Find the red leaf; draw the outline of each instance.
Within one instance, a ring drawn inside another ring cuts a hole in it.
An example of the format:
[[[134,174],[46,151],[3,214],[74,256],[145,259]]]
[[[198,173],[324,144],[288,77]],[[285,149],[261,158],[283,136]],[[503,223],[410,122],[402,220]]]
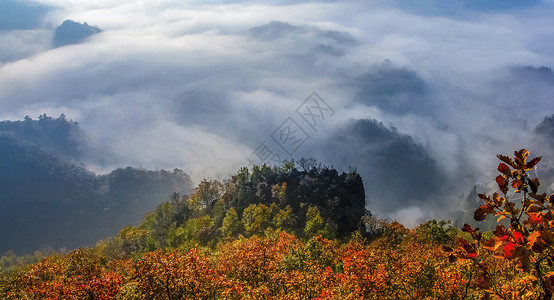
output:
[[[513,235],[514,241],[521,244],[523,243],[523,237],[520,232],[514,231],[512,235]]]
[[[466,240],[462,238],[461,239],[460,237],[459,242],[464,249],[467,247],[469,247],[469,242]]]
[[[511,259],[516,257],[517,249],[520,246],[515,243],[509,242],[511,243],[506,244],[503,249],[505,258]]]
[[[472,234],[476,231],[468,224],[464,224],[462,228],[460,229],[464,232],[467,232],[471,234]]]
[[[527,215],[528,215],[528,219],[533,223],[542,223],[543,221],[543,215],[539,212],[528,212]]]
[[[504,163],[499,163],[499,164],[497,168],[498,171],[506,175],[510,175],[511,173],[511,168],[510,170],[509,166]]]
[[[508,183],[506,179],[501,175],[500,175],[496,177],[496,181],[499,187],[503,194],[506,194],[508,190]]]

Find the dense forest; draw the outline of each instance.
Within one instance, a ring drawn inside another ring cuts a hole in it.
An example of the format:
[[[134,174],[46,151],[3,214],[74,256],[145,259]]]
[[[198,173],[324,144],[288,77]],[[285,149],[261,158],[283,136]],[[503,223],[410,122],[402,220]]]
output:
[[[256,166],[251,169],[243,168],[226,181],[203,180],[189,197],[175,193],[144,218],[140,225],[124,227],[118,235],[99,241],[94,248],[83,248],[67,253],[37,253],[33,256],[4,255],[0,261],[0,296],[9,299],[495,299],[551,299],[554,288],[554,216],[553,195],[539,194],[540,181],[528,173],[540,162],[541,157],[527,159],[529,152],[523,149],[514,153],[514,159],[500,154],[497,179],[498,191],[491,195],[477,194],[483,203],[474,211],[474,221],[482,222],[489,216],[500,221],[494,231],[483,232],[466,224],[460,229],[451,226],[450,222],[431,220],[410,230],[397,222],[381,219],[364,210],[364,188],[358,172],[339,173],[312,160],[288,161],[279,167]]]

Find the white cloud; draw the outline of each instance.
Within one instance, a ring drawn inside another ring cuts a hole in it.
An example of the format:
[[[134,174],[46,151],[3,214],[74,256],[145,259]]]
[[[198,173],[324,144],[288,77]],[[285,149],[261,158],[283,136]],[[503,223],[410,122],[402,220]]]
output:
[[[51,44],[52,33],[50,31],[37,29],[38,30],[22,30],[0,31],[0,43],[2,46],[2,50],[0,53],[0,64],[4,64],[26,58],[47,50]]]
[[[276,5],[268,2],[221,4],[174,1],[97,1],[35,0],[55,7],[46,18],[55,26],[68,19],[95,25],[105,30],[85,43],[49,50],[49,29],[0,32],[0,40],[10,44],[0,50],[0,88],[1,116],[9,118],[35,117],[43,112],[56,116],[62,113],[79,122],[91,136],[95,155],[90,156],[90,166],[98,169],[129,164],[151,168],[176,166],[190,170],[196,178],[233,172],[262,140],[268,136],[314,89],[333,104],[337,116],[329,123],[339,125],[350,118],[374,117],[413,137],[426,148],[448,174],[452,175],[462,169],[466,172],[482,172],[490,166],[497,152],[510,152],[527,140],[520,124],[527,119],[529,127],[554,111],[554,103],[548,99],[554,89],[551,84],[523,80],[525,76],[509,68],[519,65],[554,66],[552,6],[547,4],[520,10],[484,11],[469,18],[461,16],[414,14],[378,1],[366,2],[354,1]],[[354,99],[359,90],[350,83],[359,76],[376,69],[385,59],[390,59],[395,67],[407,67],[426,84],[425,111],[398,114]],[[358,41],[358,45],[341,45],[309,28],[268,40],[256,38],[248,30],[273,20],[285,21],[295,26],[307,25],[326,30],[347,32]],[[330,132],[320,132],[318,138],[323,140]]]

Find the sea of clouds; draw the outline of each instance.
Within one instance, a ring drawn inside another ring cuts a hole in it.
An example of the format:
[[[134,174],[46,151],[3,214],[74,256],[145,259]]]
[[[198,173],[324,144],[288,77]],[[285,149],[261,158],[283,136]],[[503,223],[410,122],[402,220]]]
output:
[[[155,169],[181,167],[197,181],[205,177],[224,179],[246,164],[263,141],[271,142],[271,135],[289,117],[301,121],[296,110],[315,90],[335,113],[320,122],[316,130],[304,125],[310,138],[293,154],[293,158],[312,157],[345,171],[354,165],[365,178],[369,210],[411,225],[430,217],[442,217],[460,209],[459,199],[464,199],[475,185],[487,185],[497,164],[494,155],[528,146],[537,155],[549,155],[551,150],[537,142],[532,129],[546,117],[554,114],[554,74],[550,68],[554,63],[554,1],[418,1],[417,5],[407,0],[385,1],[239,1],[41,0],[25,1],[7,0],[0,5],[0,119],[20,120],[27,115],[35,118],[44,113],[55,117],[62,113],[81,124],[88,137],[87,152],[83,160],[88,169],[101,173],[126,165]],[[103,31],[75,44],[59,47],[53,45],[54,30],[66,19],[99,27]],[[388,182],[398,182],[387,188],[385,181],[373,179],[385,170]]]

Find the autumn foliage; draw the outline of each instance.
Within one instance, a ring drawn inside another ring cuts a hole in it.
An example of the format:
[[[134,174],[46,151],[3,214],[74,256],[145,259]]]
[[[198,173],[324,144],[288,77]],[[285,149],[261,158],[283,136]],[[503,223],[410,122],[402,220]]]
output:
[[[412,241],[414,232],[406,229],[407,233],[402,243],[396,244],[385,238],[370,244],[357,234],[346,244],[316,236],[304,241],[284,232],[272,237],[254,237],[232,240],[221,243],[214,249],[194,248],[187,251],[175,249],[169,251],[159,250],[148,252],[134,258],[106,260],[92,251],[81,249],[64,256],[53,256],[3,278],[0,289],[3,298],[14,299],[400,299],[456,299],[463,293],[464,283],[457,271],[449,262],[439,245],[427,245]]]
[[[499,155],[497,184],[500,192],[490,195],[478,194],[483,203],[474,212],[475,221],[483,221],[492,216],[499,221],[494,231],[485,232],[466,224],[459,231],[447,221],[431,220],[410,230],[397,222],[383,220],[370,215],[364,216],[360,227],[348,237],[337,235],[340,231],[329,220],[324,206],[299,204],[294,207],[287,193],[287,182],[273,185],[268,195],[273,203],[245,203],[237,186],[225,187],[216,182],[204,181],[191,198],[177,196],[160,205],[139,227],[127,227],[117,236],[100,242],[93,249],[79,249],[64,255],[51,255],[34,264],[0,271],[0,299],[349,299],[551,299],[554,288],[554,214],[551,200],[554,196],[539,193],[540,181],[529,175],[541,158],[528,159],[528,150],[520,150],[511,158]]]
[[[478,194],[485,204],[478,207],[474,214],[475,221],[483,221],[489,216],[494,216],[498,222],[506,220],[507,225],[498,224],[490,237],[466,224],[461,230],[470,234],[471,239],[459,239],[457,249],[445,248],[450,253],[450,261],[457,261],[475,273],[474,281],[469,281],[467,286],[483,290],[487,296],[505,299],[551,299],[554,288],[554,271],[552,267],[554,260],[554,210],[553,205],[554,195],[539,194],[540,180],[531,177],[529,173],[540,162],[541,156],[528,160],[529,151],[524,149],[514,152],[514,158],[498,154],[500,162],[497,169],[500,174],[495,179],[500,192],[492,195]]]

